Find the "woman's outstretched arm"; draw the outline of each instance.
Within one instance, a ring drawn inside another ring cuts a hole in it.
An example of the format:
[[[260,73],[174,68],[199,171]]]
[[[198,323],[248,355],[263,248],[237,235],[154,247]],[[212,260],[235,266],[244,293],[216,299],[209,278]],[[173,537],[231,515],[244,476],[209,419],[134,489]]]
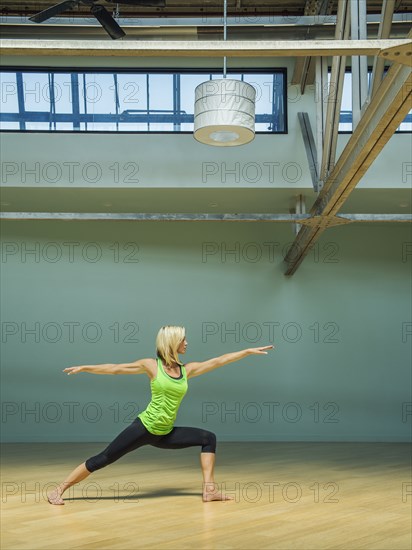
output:
[[[108,375],[123,374],[142,374],[147,373],[147,364],[150,359],[141,359],[132,363],[116,364],[110,364],[88,365],[69,367],[62,370],[68,374],[68,375],[82,372],[86,372],[94,374],[104,374]]]
[[[188,378],[201,375],[225,365],[239,360],[254,354],[268,354],[266,350],[273,349],[273,344],[268,346],[254,348],[250,348],[240,351],[226,354],[203,362],[194,362],[186,364],[185,366]]]

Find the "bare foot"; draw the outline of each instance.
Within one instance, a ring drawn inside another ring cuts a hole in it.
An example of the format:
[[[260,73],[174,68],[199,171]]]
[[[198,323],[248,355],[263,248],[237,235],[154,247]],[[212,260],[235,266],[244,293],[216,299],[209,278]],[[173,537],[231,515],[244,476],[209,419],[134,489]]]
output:
[[[61,494],[56,490],[53,491],[47,495],[48,502],[51,504],[58,505],[63,505],[65,504],[63,499],[61,498]]]
[[[233,497],[224,494],[220,492],[203,492],[203,502],[218,501],[233,500]]]

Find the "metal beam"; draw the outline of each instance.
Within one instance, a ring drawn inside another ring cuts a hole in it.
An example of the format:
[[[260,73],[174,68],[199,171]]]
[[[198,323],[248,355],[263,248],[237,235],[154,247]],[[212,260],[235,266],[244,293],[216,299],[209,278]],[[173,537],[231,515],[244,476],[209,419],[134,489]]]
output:
[[[296,200],[295,213],[299,215],[300,214],[306,214],[306,205],[305,198],[303,194],[299,194],[299,195]],[[301,224],[296,223],[294,224],[293,225],[293,231],[295,235],[297,235],[301,228]],[[305,222],[310,220],[308,218]]]
[[[314,227],[303,227],[296,238],[285,260],[288,265],[285,275],[292,275],[308,253],[310,248],[323,232],[327,226],[327,220],[336,216],[338,211],[366,172],[407,114],[410,108],[412,89],[411,68],[401,65],[393,65],[388,72],[377,92],[365,112],[343,151],[334,169],[325,183],[310,212],[314,217],[318,216],[321,223]]]
[[[301,129],[306,152],[314,190],[317,192],[319,191],[318,184],[319,180],[318,167],[318,163],[316,146],[312,131],[308,113],[304,112],[298,113],[298,118],[300,125]]]
[[[331,75],[329,85],[329,93],[327,99],[327,106],[321,164],[319,177],[322,182],[326,180],[335,163],[340,113],[342,99],[346,60],[346,56],[334,56],[332,62]],[[338,12],[335,39],[347,39],[349,35],[350,25],[350,4],[349,0],[341,0],[338,4]]]
[[[179,213],[105,213],[53,212],[0,212],[0,220],[49,220],[72,221],[78,220],[83,221],[108,221],[112,220],[123,221],[186,221],[190,222],[199,221],[214,222],[218,221],[225,222],[254,222],[297,223],[311,227],[319,223],[317,219],[309,214],[287,214],[243,213],[239,214]],[[328,222],[329,226],[346,224],[353,222],[374,223],[378,222],[397,223],[412,222],[412,215],[404,214],[341,214]]]
[[[395,223],[412,223],[412,214],[339,214],[339,217],[349,220],[352,222],[369,223]]]
[[[285,214],[247,213],[225,214],[193,213],[80,213],[76,212],[72,213],[60,212],[0,212],[0,219],[5,220],[40,220],[44,219],[71,220],[99,220],[104,221],[111,220],[134,221],[219,221],[262,222],[293,222],[305,220],[310,215]]]
[[[328,59],[324,57],[318,57],[316,60],[316,85],[315,92],[316,114],[316,141],[317,157],[318,175],[320,175],[320,168],[322,164],[322,158],[324,146],[327,105],[327,101],[328,97],[327,93],[328,89]],[[318,178],[317,186],[318,191],[322,188],[323,182]]]
[[[362,110],[368,96],[368,75],[367,56],[352,56],[351,66],[352,86],[352,129],[355,129],[361,117]],[[366,0],[352,0],[351,5],[351,36],[352,40],[362,40],[367,38],[366,15]]]
[[[254,17],[247,13],[243,16],[239,15],[233,17],[227,16],[227,24],[231,27],[287,27],[291,28],[302,27],[334,27],[336,23],[336,15],[328,14],[323,16],[315,15],[310,15],[287,17],[288,16],[259,15]],[[205,15],[197,17],[170,17],[146,18],[120,17],[115,19],[121,27],[150,28],[189,27],[222,27],[222,17],[211,17]],[[76,17],[54,17],[46,22],[49,29],[55,27],[97,27],[101,26],[95,19],[83,16]],[[3,13],[1,20],[2,26],[29,27],[37,26],[27,18],[8,16]],[[412,22],[412,14],[406,13],[394,13],[393,18],[393,24],[402,26]],[[367,14],[367,24],[376,27],[381,23],[381,14]],[[394,0],[387,0],[393,4]]]
[[[173,41],[169,40],[159,41],[130,40],[124,41],[98,40],[84,40],[80,41],[66,40],[34,40],[4,39],[0,40],[0,46],[3,56],[7,55],[82,56],[101,56],[114,57],[119,56],[202,57],[294,57],[348,55],[376,55],[383,56],[400,63],[412,64],[412,39],[405,39],[369,40],[319,40],[297,41],[236,41],[232,40],[224,41]]]
[[[381,21],[379,26],[378,35],[378,39],[384,39],[389,37],[392,24],[392,21],[395,3],[393,0],[383,0],[381,16]],[[385,60],[380,57],[375,57],[371,78],[369,98],[373,97],[375,94],[382,80],[384,70]]]

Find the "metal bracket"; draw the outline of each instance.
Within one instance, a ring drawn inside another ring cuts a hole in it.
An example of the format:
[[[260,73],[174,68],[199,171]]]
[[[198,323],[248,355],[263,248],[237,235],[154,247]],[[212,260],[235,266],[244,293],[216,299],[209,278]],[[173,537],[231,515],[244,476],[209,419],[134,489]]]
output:
[[[313,187],[316,192],[319,192],[319,176],[317,160],[317,150],[308,115],[308,113],[304,112],[299,112],[298,116],[308,161]]]
[[[384,49],[379,52],[378,56],[394,62],[406,65],[412,68],[412,48],[411,44],[407,44]]]
[[[354,220],[349,219],[336,216],[327,217],[318,215],[313,217],[302,220],[298,223],[315,228],[322,228],[322,229],[339,225],[347,224],[353,222]]]
[[[295,209],[295,214],[297,215],[301,215],[306,214],[306,205],[304,196],[301,194],[297,197]],[[296,223],[294,224],[293,225],[293,230],[296,236],[298,234],[301,228],[301,224]],[[306,221],[311,218],[308,218],[304,221]]]

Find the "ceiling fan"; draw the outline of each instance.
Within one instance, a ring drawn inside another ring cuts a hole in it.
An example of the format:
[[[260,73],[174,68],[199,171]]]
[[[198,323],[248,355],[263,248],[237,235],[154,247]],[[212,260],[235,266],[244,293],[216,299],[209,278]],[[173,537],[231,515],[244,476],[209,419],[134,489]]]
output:
[[[126,34],[107,10],[104,6],[94,3],[99,0],[64,0],[64,1],[48,8],[30,17],[29,20],[37,23],[41,23],[67,10],[71,10],[76,6],[83,4],[90,6],[90,12],[99,22],[112,39],[122,38]],[[110,3],[126,4],[140,6],[165,7],[165,0],[105,0]]]

